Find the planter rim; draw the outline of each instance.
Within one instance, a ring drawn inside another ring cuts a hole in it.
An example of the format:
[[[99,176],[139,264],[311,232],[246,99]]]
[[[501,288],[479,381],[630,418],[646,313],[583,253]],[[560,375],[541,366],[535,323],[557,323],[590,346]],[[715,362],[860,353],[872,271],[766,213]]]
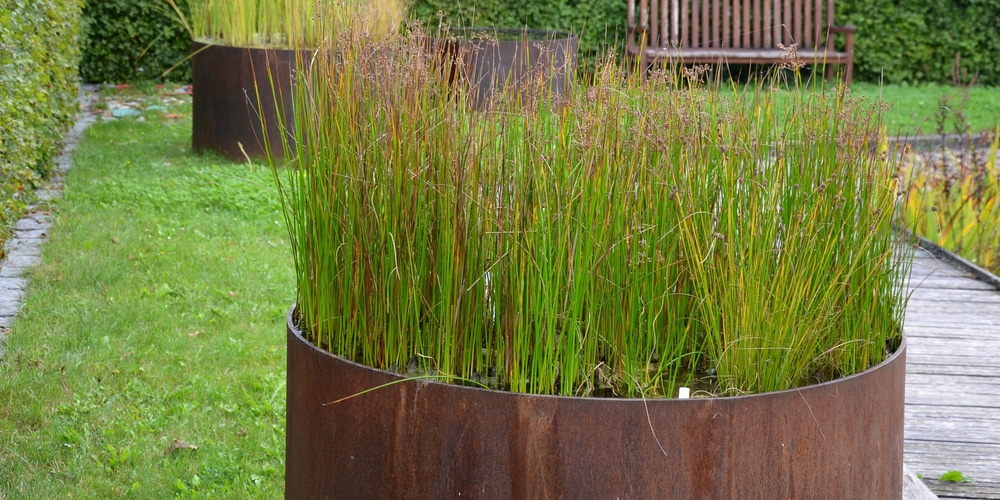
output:
[[[565,31],[546,29],[514,28],[509,28],[486,26],[480,27],[468,27],[451,29],[446,35],[459,36],[471,33],[498,33],[508,35],[525,35],[530,41],[563,40],[575,40],[579,38],[576,34]],[[200,37],[202,38],[192,38],[192,42],[199,45],[226,47],[244,49],[277,50],[311,50],[315,48],[296,48],[285,45],[235,45],[226,40],[221,39]],[[505,41],[521,41],[519,40],[501,40]]]
[[[681,399],[677,398],[617,398],[582,396],[570,396],[514,392],[447,383],[430,378],[409,379],[413,382],[446,385],[457,390],[479,391],[488,392],[503,397],[524,397],[551,398],[573,400],[616,401],[625,404],[656,404],[661,401],[694,402],[742,400],[799,392],[811,388],[820,388],[869,376],[891,365],[894,360],[906,352],[906,340],[905,327],[901,333],[899,344],[893,353],[881,362],[863,371],[817,384],[813,384],[784,390],[733,396],[718,396]],[[294,316],[298,304],[292,304],[286,317],[286,324],[288,331],[292,332],[296,338],[313,350],[324,355],[336,358],[342,362],[355,367],[373,372],[387,375],[399,381],[407,379],[404,375],[371,367],[342,357],[320,348],[305,338],[301,329],[295,325]]]
[[[197,47],[216,47],[238,49],[244,50],[248,49],[253,50],[278,51],[300,51],[302,50],[309,51],[316,50],[313,48],[296,48],[284,45],[280,46],[272,45],[234,45],[225,40],[204,38],[192,38],[191,41]]]

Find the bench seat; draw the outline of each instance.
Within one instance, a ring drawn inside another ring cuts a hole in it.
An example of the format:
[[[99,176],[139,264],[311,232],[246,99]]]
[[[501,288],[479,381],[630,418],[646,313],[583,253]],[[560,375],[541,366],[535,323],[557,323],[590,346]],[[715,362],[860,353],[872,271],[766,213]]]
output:
[[[745,48],[733,49],[694,48],[686,49],[682,48],[650,47],[645,49],[646,56],[650,58],[669,60],[677,60],[683,63],[712,63],[727,62],[735,64],[749,64],[763,61],[780,61],[786,59],[787,53],[784,49]],[[828,63],[845,64],[851,60],[851,55],[845,52],[805,50],[796,50],[798,58],[805,62],[816,64]]]

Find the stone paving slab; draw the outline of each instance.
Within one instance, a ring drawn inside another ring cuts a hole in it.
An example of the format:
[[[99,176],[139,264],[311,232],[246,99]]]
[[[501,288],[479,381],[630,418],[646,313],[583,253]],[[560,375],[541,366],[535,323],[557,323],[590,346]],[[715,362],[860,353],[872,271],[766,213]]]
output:
[[[34,230],[16,231],[15,235],[17,238],[26,239],[43,239],[47,238],[48,234],[48,229],[38,229]]]
[[[13,292],[23,292],[26,288],[28,284],[28,280],[24,278],[0,278],[0,293],[5,294],[9,294]]]
[[[13,296],[5,296],[0,299],[0,317],[12,316],[15,317],[19,314],[21,307],[21,299]]]
[[[0,265],[3,267],[18,268],[26,270],[34,267],[40,263],[40,255],[38,254],[32,255],[22,251],[16,251],[8,254],[5,260]]]
[[[30,212],[16,223],[15,228],[16,231],[49,230],[52,224],[47,220],[47,216],[41,212],[32,213]]]
[[[42,247],[41,243],[45,240],[12,240],[5,244],[3,250],[8,255],[37,256],[41,256]]]

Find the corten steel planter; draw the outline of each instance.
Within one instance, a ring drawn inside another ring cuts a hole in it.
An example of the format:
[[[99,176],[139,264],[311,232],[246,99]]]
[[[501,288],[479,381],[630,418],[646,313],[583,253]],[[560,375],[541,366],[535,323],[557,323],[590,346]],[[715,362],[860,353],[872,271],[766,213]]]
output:
[[[496,28],[467,28],[453,31],[451,38],[431,40],[431,47],[441,53],[446,63],[445,71],[450,82],[467,88],[470,104],[474,110],[487,110],[493,106],[495,98],[506,85],[523,100],[538,100],[540,92],[546,93],[550,104],[560,106],[570,97],[575,63],[578,51],[578,38],[568,33],[544,30],[504,29]]]
[[[861,374],[795,390],[747,396],[706,399],[635,400],[524,395],[418,380],[402,382],[331,405],[326,404],[402,377],[343,360],[313,346],[299,332],[288,315],[286,499],[343,498],[837,498],[877,499],[901,498],[902,480],[905,343],[885,362]]]
[[[292,74],[296,65],[296,50],[271,49],[209,45],[195,41],[193,45],[193,107],[192,114],[193,130],[192,149],[198,152],[213,151],[238,161],[245,159],[243,151],[251,157],[259,157],[265,154],[261,122],[262,118],[267,127],[267,135],[272,153],[276,156],[283,156],[280,136],[279,117],[283,117],[289,132],[293,129],[292,105],[293,101]],[[259,106],[256,88],[261,92]]]

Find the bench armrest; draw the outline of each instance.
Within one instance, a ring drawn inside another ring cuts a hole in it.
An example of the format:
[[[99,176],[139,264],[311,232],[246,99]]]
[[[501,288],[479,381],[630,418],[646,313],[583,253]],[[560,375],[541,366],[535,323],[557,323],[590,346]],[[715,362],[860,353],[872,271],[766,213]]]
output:
[[[841,26],[829,26],[828,29],[831,33],[836,33],[853,34],[857,32],[857,27],[853,25],[843,25]]]

